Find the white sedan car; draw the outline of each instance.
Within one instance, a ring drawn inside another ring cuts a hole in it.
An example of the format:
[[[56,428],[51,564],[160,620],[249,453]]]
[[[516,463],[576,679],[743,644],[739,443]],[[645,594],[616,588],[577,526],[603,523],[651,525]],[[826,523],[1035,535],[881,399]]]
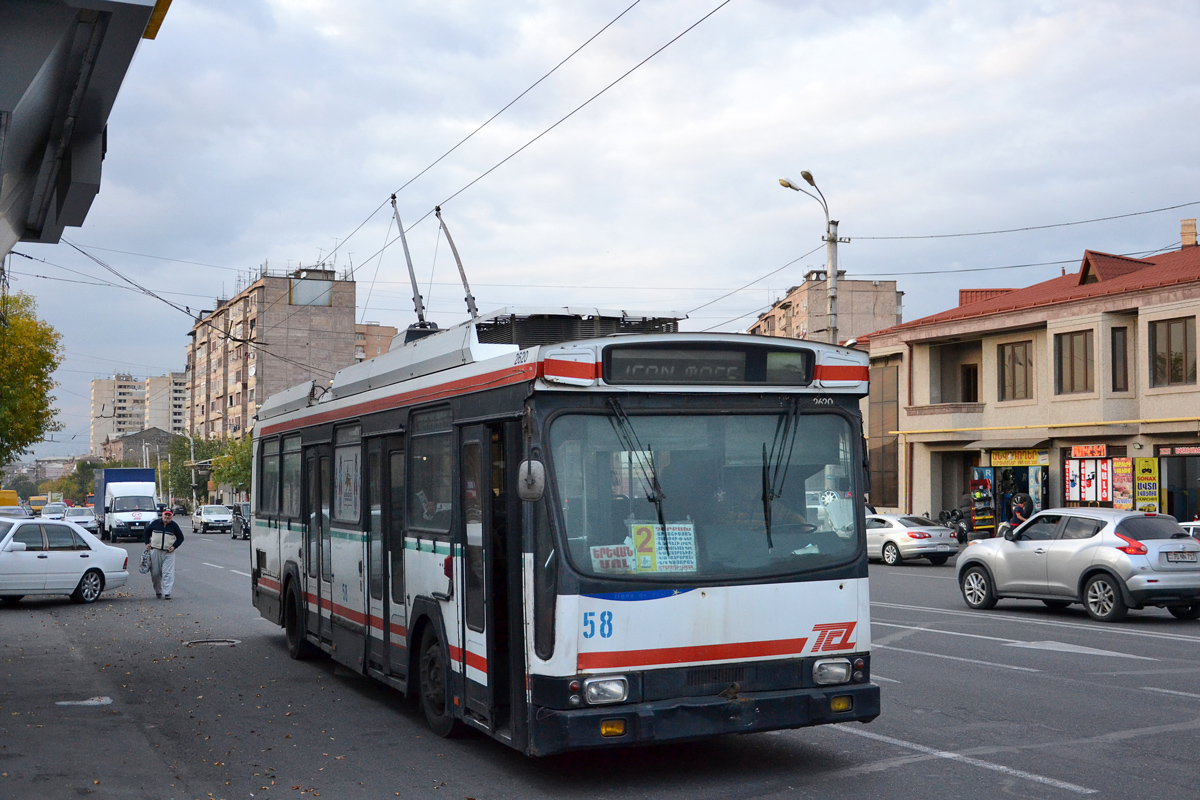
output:
[[[65,519],[83,528],[94,535],[98,529],[98,522],[96,518],[92,507],[82,506],[78,507],[72,507],[67,509]]]
[[[201,533],[207,533],[211,530],[223,532],[230,531],[233,525],[233,513],[230,507],[223,505],[203,505],[198,508],[192,519],[192,529]]]
[[[69,595],[75,603],[94,603],[105,589],[123,586],[128,580],[128,555],[124,549],[107,545],[75,524],[65,521],[57,522],[38,519],[0,518],[0,600],[7,605],[15,604],[25,595]]]
[[[887,565],[896,565],[907,559],[925,558],[935,565],[942,565],[960,549],[954,531],[926,518],[912,515],[868,514],[866,518],[867,557],[882,559]]]

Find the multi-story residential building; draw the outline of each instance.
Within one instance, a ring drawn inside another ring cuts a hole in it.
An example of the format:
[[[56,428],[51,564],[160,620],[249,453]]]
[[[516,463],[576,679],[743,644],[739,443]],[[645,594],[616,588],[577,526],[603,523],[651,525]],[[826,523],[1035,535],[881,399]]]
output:
[[[370,359],[387,352],[393,339],[398,334],[398,329],[391,326],[386,326],[373,322],[355,324],[355,361],[361,361]]]
[[[759,317],[747,332],[754,334],[826,341],[828,334],[828,293],[825,270],[812,270],[806,273],[804,283],[790,288],[785,297],[775,303]],[[899,324],[902,320],[902,292],[897,290],[895,281],[844,280],[845,271],[838,270],[838,339],[844,342],[877,330]]]
[[[956,308],[876,332],[860,342],[871,354],[871,387],[866,409],[870,442],[872,500],[877,506],[917,513],[960,507],[973,487],[991,491],[997,519],[1006,516],[1004,496],[1019,491],[1031,493],[1039,507],[1087,505],[1162,511],[1189,520],[1200,514],[1200,389],[1197,383],[1196,322],[1200,312],[1200,254],[1193,220],[1183,221],[1182,249],[1140,259],[1086,251],[1079,271],[1023,288],[963,292]]]
[[[110,379],[94,379],[91,383],[91,419],[89,451],[92,456],[101,456],[104,441],[143,429],[145,418],[145,382],[128,374],[117,373]]]
[[[187,390],[186,427],[196,437],[242,436],[250,429],[256,409],[267,396],[312,378],[325,386],[338,369],[355,363],[355,282],[338,278],[332,270],[300,269],[288,274],[261,273],[257,279],[230,299],[218,301],[216,309],[202,312],[192,329],[187,350]]]
[[[146,467],[157,467],[160,461],[165,463],[174,434],[156,427],[152,427],[104,441],[102,456],[105,461],[130,461]]]
[[[144,382],[145,399],[143,429],[157,428],[175,434],[182,434],[186,433],[185,420],[185,408],[188,400],[186,372],[172,372],[167,375],[147,377]]]

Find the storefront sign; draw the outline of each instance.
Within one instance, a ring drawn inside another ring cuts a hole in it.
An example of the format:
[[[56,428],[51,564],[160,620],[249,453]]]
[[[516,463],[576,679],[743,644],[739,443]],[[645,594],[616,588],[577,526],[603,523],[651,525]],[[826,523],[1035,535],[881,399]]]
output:
[[[991,450],[991,466],[995,468],[1014,467],[1049,466],[1049,450],[1024,449],[1022,450]]]
[[[1106,445],[1078,445],[1072,447],[1072,458],[1079,459],[1097,459],[1106,457]]]
[[[1066,500],[1070,502],[1112,502],[1112,459],[1065,459],[1064,464],[1064,476],[1066,488]]]
[[[1112,475],[1113,497],[1113,509],[1133,510],[1133,458],[1114,458],[1113,462]]]
[[[1135,458],[1134,462],[1135,476],[1135,509],[1144,512],[1159,512],[1159,467],[1157,458]]]
[[[1200,456],[1200,446],[1188,445],[1190,446],[1159,446],[1156,453],[1160,456]]]

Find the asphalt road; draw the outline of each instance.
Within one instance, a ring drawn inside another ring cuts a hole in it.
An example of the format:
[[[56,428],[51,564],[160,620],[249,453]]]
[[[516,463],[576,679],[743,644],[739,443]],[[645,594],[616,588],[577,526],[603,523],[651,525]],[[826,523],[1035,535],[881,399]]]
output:
[[[249,601],[249,543],[214,534],[189,536],[180,553],[173,601],[154,601],[148,576],[133,574],[130,585],[85,608],[61,599],[25,600],[15,609],[0,609],[3,642],[0,687],[0,798],[112,797],[117,798],[427,797],[440,798],[725,798],[1200,797],[1195,743],[1200,740],[1200,623],[1178,621],[1159,609],[1134,612],[1120,624],[1093,624],[1079,607],[1057,612],[1033,602],[1003,601],[991,612],[971,612],[961,603],[951,565],[872,566],[874,669],[883,691],[883,714],[876,722],[724,738],[707,742],[530,759],[474,734],[450,742],[432,736],[418,711],[397,694],[321,658],[301,663],[288,658],[281,629],[259,618]],[[206,639],[236,639],[232,646],[194,643]],[[61,705],[107,697],[102,705]]]

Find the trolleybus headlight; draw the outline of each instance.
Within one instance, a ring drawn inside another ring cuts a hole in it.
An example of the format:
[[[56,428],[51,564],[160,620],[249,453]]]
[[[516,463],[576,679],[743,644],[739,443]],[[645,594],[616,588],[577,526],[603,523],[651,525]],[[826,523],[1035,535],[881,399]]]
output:
[[[848,682],[851,678],[852,670],[851,662],[846,658],[819,660],[813,664],[813,677],[814,683],[820,685],[839,684]]]
[[[623,677],[610,677],[592,678],[584,680],[584,694],[588,704],[605,704],[623,702],[628,698],[628,683],[627,678]]]

